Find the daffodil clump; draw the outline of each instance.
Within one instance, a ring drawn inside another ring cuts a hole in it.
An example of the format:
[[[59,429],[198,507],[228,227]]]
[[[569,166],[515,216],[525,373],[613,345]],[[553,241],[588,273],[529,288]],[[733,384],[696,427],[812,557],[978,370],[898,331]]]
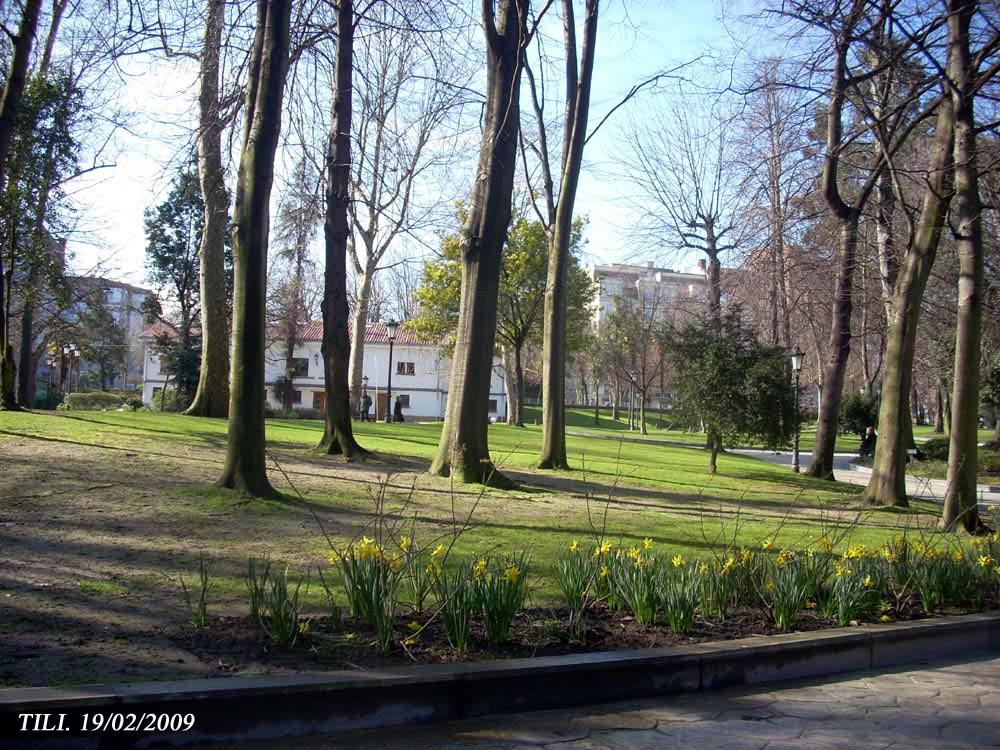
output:
[[[788,630],[794,623],[799,612],[804,609],[811,589],[810,571],[803,563],[799,556],[791,550],[782,549],[774,559],[769,571],[770,579],[765,588],[765,600],[770,610],[773,621],[779,630]]]
[[[581,549],[578,541],[574,540],[569,546],[567,551],[557,558],[554,570],[557,586],[569,611],[569,626],[575,637],[582,637],[582,614],[587,605],[595,596],[599,571],[598,557]]]
[[[404,566],[405,556],[412,545],[406,536],[390,547],[364,535],[360,540],[331,555],[330,564],[339,566],[342,574],[344,587],[351,613],[375,627],[378,647],[384,653],[389,651],[394,640],[394,619],[397,612],[398,595],[405,573]]]
[[[526,553],[508,555],[493,555],[476,561],[472,567],[472,589],[476,608],[482,616],[486,639],[493,644],[507,642],[513,619],[523,605],[527,595],[527,580],[531,561]]]
[[[681,555],[674,555],[670,561],[670,565],[664,567],[664,571],[659,581],[659,592],[666,622],[674,633],[685,633],[691,629],[698,606],[699,598],[702,588],[702,579],[709,571],[709,564],[701,562],[690,563]]]

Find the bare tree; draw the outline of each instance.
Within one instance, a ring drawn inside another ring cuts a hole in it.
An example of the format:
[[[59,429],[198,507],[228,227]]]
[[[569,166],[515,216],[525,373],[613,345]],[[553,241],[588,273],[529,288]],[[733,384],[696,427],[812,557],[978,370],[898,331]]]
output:
[[[275,301],[280,309],[278,323],[284,348],[284,379],[282,393],[282,409],[291,409],[293,402],[293,377],[295,347],[299,344],[299,331],[301,326],[308,322],[308,277],[313,269],[309,257],[309,247],[323,213],[320,197],[320,178],[312,169],[312,163],[306,158],[299,158],[278,209],[277,238],[280,249],[276,256],[286,264],[287,272],[279,282]]]
[[[318,448],[323,452],[352,459],[369,453],[358,444],[353,434],[348,376],[350,350],[346,260],[350,235],[349,217],[351,164],[352,87],[355,19],[353,0],[340,0],[337,6],[337,37],[332,102],[333,114],[326,153],[326,190],[324,227],[325,255],[324,295],[322,303],[323,325],[322,351],[324,363],[326,401],[324,433]]]
[[[256,30],[246,89],[246,117],[234,209],[233,251],[234,259],[234,294],[229,419],[226,462],[219,485],[260,497],[276,495],[267,478],[265,462],[264,386],[264,359],[266,316],[266,280],[270,197],[275,153],[280,135],[282,102],[288,62],[291,3],[286,0],[258,0]]]
[[[445,420],[437,452],[430,468],[432,474],[457,477],[460,481],[506,483],[504,476],[493,470],[488,447],[488,402],[494,352],[501,254],[510,218],[519,126],[519,90],[525,48],[530,40],[528,27],[531,0],[483,0],[481,5],[487,57],[487,94],[480,154],[467,217],[461,231],[462,280],[455,352],[450,375]]]
[[[744,202],[739,193],[739,165],[732,152],[731,122],[710,107],[704,108],[686,99],[669,107],[655,110],[642,126],[633,126],[628,138],[626,161],[639,194],[639,207],[642,212],[640,235],[644,238],[668,243],[681,251],[693,250],[705,254],[709,312],[713,320],[721,320],[721,259],[743,245],[749,230]]]
[[[567,321],[568,279],[571,261],[570,250],[574,207],[582,164],[583,152],[587,137],[598,22],[599,0],[586,0],[583,38],[578,58],[573,0],[562,0],[563,13],[566,99],[563,126],[564,138],[557,200],[553,194],[553,182],[550,176],[545,180],[551,237],[549,250],[543,318],[543,339],[542,408],[543,430],[538,468],[568,469],[565,433],[565,391],[567,348]],[[543,151],[544,171],[549,175],[548,153]],[[544,127],[543,120],[538,117],[539,127]]]
[[[199,92],[198,96],[199,124],[197,143],[199,176],[204,204],[204,225],[200,252],[201,330],[202,342],[199,381],[194,400],[185,413],[199,416],[222,417],[227,415],[229,396],[229,347],[225,260],[225,244],[229,221],[229,197],[226,188],[222,157],[222,136],[224,124],[220,94],[220,61],[226,4],[225,0],[206,0],[206,14],[204,38],[199,58]]]
[[[988,82],[1000,73],[1000,31],[996,31],[996,16],[989,35],[977,50],[972,50],[971,29],[980,10],[977,0],[947,0],[949,52],[947,74],[955,121],[954,155],[955,193],[951,222],[959,257],[958,307],[951,429],[949,440],[948,487],[945,495],[941,527],[950,531],[960,525],[968,532],[979,532],[977,485],[977,442],[983,309],[984,305],[984,244],[982,226],[982,206],[977,165],[977,134],[975,104],[977,95]]]
[[[386,263],[387,253],[403,239],[427,227],[445,202],[446,190],[427,190],[431,176],[442,177],[441,168],[453,162],[457,145],[448,120],[469,101],[466,76],[454,62],[454,39],[443,31],[418,29],[393,3],[374,4],[358,22],[361,28],[356,40],[352,132],[355,156],[352,163],[350,217],[354,238],[348,245],[355,281],[350,369],[351,405],[356,410],[360,399],[366,326],[369,320],[373,279]],[[406,258],[393,265],[406,265]]]

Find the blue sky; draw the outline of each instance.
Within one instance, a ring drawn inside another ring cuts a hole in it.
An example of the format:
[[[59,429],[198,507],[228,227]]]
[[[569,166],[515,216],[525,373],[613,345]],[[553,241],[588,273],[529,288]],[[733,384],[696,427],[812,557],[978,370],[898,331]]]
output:
[[[195,100],[194,71],[189,62],[130,62],[129,77],[122,91],[123,104],[137,113],[131,133],[120,134],[116,164],[74,187],[86,236],[69,241],[77,270],[87,271],[101,262],[104,275],[142,284],[144,260],[143,210],[163,199],[176,166],[173,161],[193,125]],[[700,56],[725,57],[732,47],[726,30],[716,22],[720,7],[712,0],[612,0],[604,8],[599,29],[591,112],[591,127],[636,83],[659,71]],[[641,121],[643,111],[666,93],[662,90],[645,93],[617,112],[588,144],[575,213],[591,218],[587,234],[589,259],[607,262],[631,259],[667,262],[665,248],[637,247],[630,238],[631,215],[624,197],[628,191],[623,181],[609,176],[617,170],[621,130],[633,118]],[[686,74],[701,80],[707,73],[696,65]],[[690,265],[694,260],[672,260],[673,264]]]

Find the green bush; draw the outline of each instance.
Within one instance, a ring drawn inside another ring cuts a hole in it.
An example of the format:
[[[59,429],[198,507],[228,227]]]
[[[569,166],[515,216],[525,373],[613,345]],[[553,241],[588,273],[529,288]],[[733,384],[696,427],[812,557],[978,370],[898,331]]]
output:
[[[862,393],[848,393],[842,398],[839,421],[841,434],[855,434],[863,436],[867,427],[876,425],[878,421],[878,402],[874,395]]]
[[[949,438],[933,438],[920,445],[920,449],[924,455],[926,460],[947,461],[949,454]]]
[[[81,393],[71,393],[66,395],[63,402],[60,406],[61,409],[69,410],[96,411],[110,409],[117,409],[125,403],[126,397],[122,395],[103,391]]]

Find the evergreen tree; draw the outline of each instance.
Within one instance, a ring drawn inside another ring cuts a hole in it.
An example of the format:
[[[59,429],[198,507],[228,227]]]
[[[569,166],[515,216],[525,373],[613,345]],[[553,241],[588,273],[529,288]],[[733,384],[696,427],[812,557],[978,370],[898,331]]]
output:
[[[204,217],[202,197],[196,166],[190,163],[178,174],[166,199],[159,205],[146,211],[145,228],[147,239],[147,277],[157,286],[160,298],[171,308],[165,317],[160,302],[145,310],[148,319],[168,322],[176,335],[161,335],[154,344],[168,364],[166,371],[176,384],[179,403],[184,407],[192,401],[198,384],[200,355],[200,331],[196,328],[201,300],[199,279],[200,267],[199,250],[202,240]]]

